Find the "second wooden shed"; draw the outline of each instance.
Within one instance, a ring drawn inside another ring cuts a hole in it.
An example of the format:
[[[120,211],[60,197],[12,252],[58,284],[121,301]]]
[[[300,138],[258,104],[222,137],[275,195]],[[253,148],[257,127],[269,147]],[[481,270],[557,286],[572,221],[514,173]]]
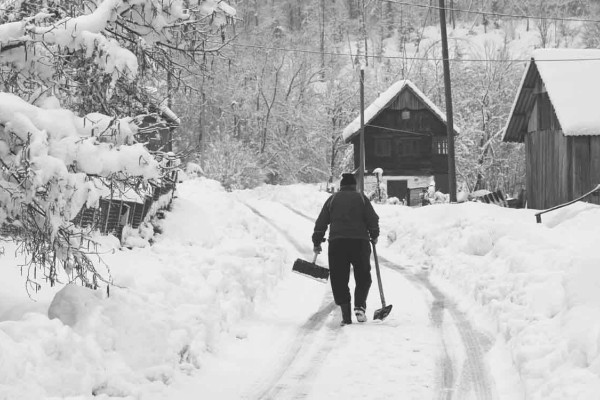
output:
[[[546,209],[569,201],[593,189],[600,181],[600,110],[598,105],[600,98],[600,49],[539,49],[534,51],[524,74],[505,128],[503,141],[525,143],[526,155],[526,185],[528,208]],[[588,200],[600,204],[600,198],[592,196]]]

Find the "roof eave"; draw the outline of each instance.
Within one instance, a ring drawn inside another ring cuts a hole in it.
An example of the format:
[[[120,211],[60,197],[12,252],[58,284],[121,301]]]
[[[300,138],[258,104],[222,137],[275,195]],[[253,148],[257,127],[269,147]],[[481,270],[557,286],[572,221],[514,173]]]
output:
[[[524,111],[517,109],[525,89],[525,84],[530,73],[532,73],[532,69],[535,65],[533,57],[531,58],[527,65],[522,77],[508,117],[505,129],[502,137],[502,141],[509,142],[524,142],[524,136],[520,132],[518,125],[515,121],[518,115]]]

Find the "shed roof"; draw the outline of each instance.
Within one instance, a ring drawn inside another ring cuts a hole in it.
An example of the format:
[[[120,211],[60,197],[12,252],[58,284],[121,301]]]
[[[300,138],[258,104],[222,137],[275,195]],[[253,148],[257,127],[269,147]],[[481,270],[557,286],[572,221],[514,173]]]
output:
[[[600,135],[600,113],[597,105],[600,100],[600,49],[538,49],[533,51],[531,59],[524,74],[505,127],[503,141],[515,141],[522,142],[526,133],[528,120],[535,98],[534,88],[536,80],[540,78],[545,87],[564,135],[569,136]]]
[[[409,80],[401,80],[396,82],[385,91],[378,96],[364,111],[364,124],[367,125],[381,113],[399,94],[405,90],[411,90],[415,96],[425,104],[440,120],[444,124],[446,124],[446,114],[441,111],[430,99]],[[345,127],[342,133],[342,137],[345,142],[349,142],[360,130],[360,115]],[[458,128],[454,126],[455,133],[459,132]]]

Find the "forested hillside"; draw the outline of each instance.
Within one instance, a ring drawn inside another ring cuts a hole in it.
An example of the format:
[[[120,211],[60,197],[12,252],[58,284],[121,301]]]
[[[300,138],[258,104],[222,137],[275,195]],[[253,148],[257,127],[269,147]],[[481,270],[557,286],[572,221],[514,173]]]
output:
[[[396,80],[410,79],[441,108],[445,109],[439,27],[439,1],[325,0],[293,1],[253,0],[229,2],[237,10],[236,23],[224,32],[221,43],[212,43],[219,52],[205,54],[203,76],[190,85],[197,89],[176,100],[174,106],[185,122],[178,133],[178,149],[188,151],[190,161],[198,161],[208,176],[218,179],[228,187],[248,187],[260,182],[279,183],[325,181],[331,174],[335,177],[352,162],[346,146],[340,143],[339,133],[359,112],[358,65],[366,66],[366,105]],[[462,131],[456,142],[458,190],[492,189],[514,194],[524,182],[523,152],[520,146],[501,142],[501,134],[531,50],[538,47],[597,47],[599,23],[591,22],[599,13],[599,1],[446,0],[455,123]]]

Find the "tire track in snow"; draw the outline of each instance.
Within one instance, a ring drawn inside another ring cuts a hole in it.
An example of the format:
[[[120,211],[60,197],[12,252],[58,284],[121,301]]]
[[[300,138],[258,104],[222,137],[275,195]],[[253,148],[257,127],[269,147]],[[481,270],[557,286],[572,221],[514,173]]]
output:
[[[257,399],[299,399],[307,397],[310,383],[334,346],[336,337],[340,330],[339,326],[334,328],[326,325],[327,318],[337,307],[333,301],[331,293],[327,293],[317,311],[300,327],[290,347],[286,349],[281,361],[273,373],[250,398]],[[285,230],[281,228],[271,219],[254,207],[243,201],[243,204],[277,231],[300,252],[302,247],[298,241]],[[320,332],[325,334],[325,340],[317,341]],[[309,355],[307,360],[303,357],[304,353]],[[300,369],[296,373],[295,369]]]
[[[301,360],[303,354],[308,353],[308,349],[312,348],[316,344],[320,344],[316,341],[317,335],[325,325],[327,317],[335,308],[335,304],[326,298],[323,302],[319,310],[315,313],[302,325],[294,339],[292,345],[286,350],[285,354],[276,369],[272,377],[263,384],[263,388],[258,391],[252,398],[261,399],[281,399],[302,398],[305,393],[305,387],[310,384],[308,382],[324,359],[329,351],[333,348],[333,338],[321,344],[314,355],[308,362]],[[294,373],[295,366],[300,363],[312,366],[316,370],[311,372],[310,368],[301,368],[300,372]]]
[[[474,330],[467,317],[463,312],[459,311],[454,303],[448,300],[444,294],[430,282],[428,273],[422,273],[417,275],[409,273],[406,268],[395,264],[383,257],[379,256],[380,263],[384,266],[398,272],[418,287],[427,291],[433,298],[430,314],[431,321],[435,328],[439,330],[443,346],[443,350],[438,363],[438,400],[461,400],[467,398],[473,398],[477,400],[491,400],[497,397],[494,381],[491,377],[488,366],[484,359],[484,355],[489,351],[493,344],[493,340]],[[451,317],[451,321],[446,321],[453,325],[457,330],[465,352],[465,360],[462,366],[460,375],[456,376],[457,367],[450,357],[444,338],[444,317],[447,313]],[[313,221],[311,217],[287,204],[280,203],[294,213],[307,219]]]
[[[447,347],[444,341],[442,330],[445,310],[445,305],[443,299],[435,298],[432,303],[430,313],[430,318],[435,328],[439,331],[443,345],[443,350],[437,363],[438,367],[438,398],[440,400],[448,400],[452,399],[452,388],[454,387],[455,377],[452,360],[449,355]]]
[[[484,359],[484,355],[491,349],[493,342],[490,338],[474,329],[465,314],[457,309],[456,305],[452,302],[448,301],[438,288],[433,285],[429,280],[428,274],[419,274],[418,279],[434,296],[435,300],[444,304],[444,309],[448,311],[449,315],[452,319],[451,322],[457,330],[464,348],[465,354],[465,359],[461,368],[461,372],[453,387],[445,387],[449,390],[450,396],[442,398],[447,399],[461,399],[468,398],[472,394],[474,399],[480,400],[491,400],[495,398],[495,384],[490,374],[488,366]],[[443,313],[440,321],[440,329],[443,329]]]

